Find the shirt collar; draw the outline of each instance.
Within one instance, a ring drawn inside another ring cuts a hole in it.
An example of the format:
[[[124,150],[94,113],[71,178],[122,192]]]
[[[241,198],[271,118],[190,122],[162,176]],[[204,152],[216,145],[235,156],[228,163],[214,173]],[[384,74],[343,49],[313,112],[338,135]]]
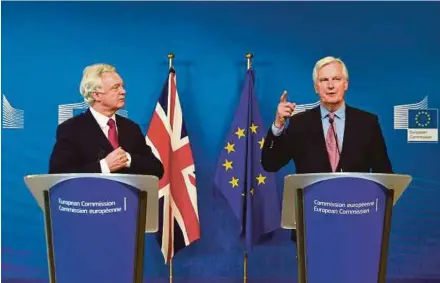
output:
[[[342,119],[344,119],[345,118],[346,106],[344,102],[343,104],[339,109],[334,112],[335,113],[335,117]],[[321,104],[320,106],[321,116],[322,119],[326,118],[330,112]]]
[[[89,107],[90,110],[93,116],[101,128],[108,126],[107,124],[109,119],[112,118],[116,123],[115,114],[112,115],[112,117],[108,117],[100,113],[94,109],[92,108],[94,107]]]

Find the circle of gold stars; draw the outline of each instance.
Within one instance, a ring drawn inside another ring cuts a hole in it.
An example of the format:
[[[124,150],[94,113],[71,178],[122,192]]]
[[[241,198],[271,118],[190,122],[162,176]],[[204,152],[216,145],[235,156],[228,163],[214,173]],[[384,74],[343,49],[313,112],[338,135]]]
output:
[[[246,135],[250,135],[255,134],[255,135],[260,131],[259,126],[252,122],[248,129],[244,128],[237,127],[235,134],[237,136],[238,140],[242,138],[246,138]],[[224,167],[225,171],[229,171],[233,172],[234,168],[234,161],[226,158],[222,166]],[[239,188],[241,184],[241,180],[239,178],[232,176],[228,182],[232,188]],[[229,155],[236,151],[234,142],[227,142],[227,144],[224,148],[227,152],[228,156]],[[266,184],[266,179],[267,177],[260,173],[255,179],[257,180],[256,186],[258,186]],[[258,143],[260,149],[262,149],[264,145],[264,136],[259,140],[255,141]],[[255,193],[256,188],[251,187],[249,192],[252,197]],[[242,197],[246,195],[245,193],[242,193]]]
[[[420,127],[426,127],[430,124],[431,120],[431,118],[430,114],[426,111],[420,111],[416,114],[415,119],[416,124]],[[421,117],[423,116],[427,117],[426,118],[425,122],[421,122]]]

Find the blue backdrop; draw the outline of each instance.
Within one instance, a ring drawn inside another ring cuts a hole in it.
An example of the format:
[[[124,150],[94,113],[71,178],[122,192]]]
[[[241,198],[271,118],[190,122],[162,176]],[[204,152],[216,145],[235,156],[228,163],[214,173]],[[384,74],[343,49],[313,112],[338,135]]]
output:
[[[346,97],[349,104],[378,114],[388,146],[389,153],[396,172],[413,175],[414,181],[395,208],[389,256],[388,277],[393,279],[404,278],[440,280],[440,164],[440,147],[438,143],[408,143],[406,130],[394,128],[395,106],[419,103],[426,108],[439,108],[440,24],[440,3],[338,3],[260,2],[256,3],[138,2],[91,2],[63,3],[1,2],[2,44],[1,62],[2,120],[2,277],[6,283],[16,278],[47,281],[47,262],[42,212],[22,181],[25,174],[46,174],[59,116],[59,105],[83,102],[78,91],[83,68],[89,64],[99,62],[114,64],[125,80],[128,92],[126,114],[146,129],[168,71],[167,53],[174,52],[178,88],[196,163],[202,239],[176,256],[174,260],[174,275],[178,282],[195,282],[193,278],[202,278],[201,283],[223,278],[225,282],[242,281],[243,259],[237,238],[238,225],[228,207],[220,198],[213,197],[212,189],[215,166],[239,99],[246,66],[244,53],[253,52],[257,94],[266,127],[271,123],[282,91],[287,88],[291,100],[303,105],[317,101],[312,85],[312,69],[316,60],[328,55],[342,57],[350,72],[350,87]],[[258,247],[250,256],[249,277],[266,282],[293,282],[296,277],[295,247],[289,242],[289,232],[281,230],[270,245]],[[145,277],[166,280],[169,272],[153,236],[148,236],[146,245]],[[295,169],[290,165],[278,174],[280,186],[284,174]]]

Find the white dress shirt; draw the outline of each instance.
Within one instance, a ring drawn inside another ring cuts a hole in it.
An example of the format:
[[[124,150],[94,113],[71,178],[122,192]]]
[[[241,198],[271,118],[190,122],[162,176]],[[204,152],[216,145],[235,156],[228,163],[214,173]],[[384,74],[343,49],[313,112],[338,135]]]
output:
[[[116,129],[117,133],[119,131],[118,130],[116,122],[115,114],[111,117],[110,118],[104,115],[100,113],[93,109],[93,107],[90,107],[90,110],[93,116],[102,130],[107,139],[108,139],[108,134],[109,128],[108,123],[107,125],[109,118],[113,119],[115,121]],[[104,173],[110,173],[110,170],[104,158],[100,160],[101,172]],[[127,167],[130,167],[131,163],[131,157],[130,155],[127,151],[126,154],[128,159],[127,163]]]

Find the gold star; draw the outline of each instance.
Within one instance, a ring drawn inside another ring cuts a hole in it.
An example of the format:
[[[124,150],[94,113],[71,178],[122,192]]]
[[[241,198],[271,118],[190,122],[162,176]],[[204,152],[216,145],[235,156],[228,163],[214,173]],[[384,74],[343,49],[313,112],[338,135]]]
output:
[[[253,122],[252,125],[250,127],[251,132],[253,133],[257,133],[257,128],[260,127],[254,124]]]
[[[228,171],[228,169],[233,169],[232,164],[234,162],[230,161],[227,161],[229,160],[225,159],[225,163],[222,165],[224,166],[226,171]]]
[[[256,178],[258,181],[258,185],[263,184],[265,184],[265,179],[267,178],[260,173],[261,174],[257,177]]]
[[[262,149],[264,144],[264,137],[262,137],[261,141],[258,141],[258,142],[260,145],[260,149]]]
[[[237,132],[234,133],[238,136],[239,140],[241,137],[245,137],[244,131],[246,130],[242,129],[240,129],[239,126]]]
[[[252,187],[250,190],[251,195],[253,196],[254,194],[254,189]]]
[[[234,144],[230,144],[229,141],[226,147],[224,147],[228,152],[229,155],[231,153],[229,152],[235,151],[234,146],[236,145]]]
[[[233,188],[237,186],[237,187],[239,186],[238,183],[239,179],[234,177],[233,176],[230,182],[229,182],[232,186]]]

